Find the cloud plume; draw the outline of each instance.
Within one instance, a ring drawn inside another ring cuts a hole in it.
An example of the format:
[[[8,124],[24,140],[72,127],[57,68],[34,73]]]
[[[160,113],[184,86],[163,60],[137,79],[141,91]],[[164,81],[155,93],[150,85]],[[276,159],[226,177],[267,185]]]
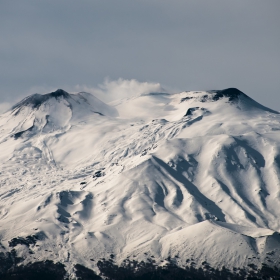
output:
[[[119,99],[126,98],[133,96],[136,96],[153,92],[167,92],[167,90],[162,87],[160,83],[144,82],[140,82],[135,79],[128,80],[120,78],[116,80],[105,79],[103,83],[98,85],[97,87],[92,87],[81,85],[77,85],[75,88],[76,91],[85,91],[93,94],[106,102],[108,102]]]

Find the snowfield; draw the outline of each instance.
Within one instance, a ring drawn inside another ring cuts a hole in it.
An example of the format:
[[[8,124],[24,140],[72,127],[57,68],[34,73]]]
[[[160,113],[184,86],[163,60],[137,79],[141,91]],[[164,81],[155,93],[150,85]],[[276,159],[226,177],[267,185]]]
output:
[[[13,250],[20,259],[18,265],[50,260],[64,264],[68,274],[74,276],[74,264],[81,264],[99,274],[97,261],[113,259],[115,264],[119,266],[126,260],[151,261],[160,266],[170,263],[182,268],[186,266],[203,267],[203,263],[218,270],[225,267],[231,271],[240,268],[280,267],[280,114],[261,105],[237,89],[226,90],[205,92],[195,91],[172,94],[154,93],[136,96],[106,104],[89,93],[70,94],[62,90],[43,95],[35,94],[24,99],[0,117],[0,252],[7,254]]]

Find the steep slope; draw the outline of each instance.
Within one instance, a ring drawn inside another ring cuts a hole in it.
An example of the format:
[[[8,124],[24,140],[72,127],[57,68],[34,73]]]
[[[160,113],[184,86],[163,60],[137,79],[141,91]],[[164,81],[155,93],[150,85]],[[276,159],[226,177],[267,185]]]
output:
[[[73,266],[78,263],[99,272],[98,260],[109,260],[113,255],[116,264],[121,265],[125,259],[146,262],[152,259],[155,264],[175,264],[180,267],[199,267],[206,263],[213,268],[259,268],[264,264],[270,267],[279,267],[280,232],[280,187],[279,183],[280,151],[280,117],[279,113],[264,107],[237,89],[228,89],[219,91],[199,92],[184,92],[176,94],[153,93],[118,101],[107,105],[88,93],[69,94],[61,90],[45,95],[31,95],[0,117],[1,144],[0,233],[3,253],[14,248],[24,264],[36,261],[53,260],[65,264],[69,273],[74,273]]]

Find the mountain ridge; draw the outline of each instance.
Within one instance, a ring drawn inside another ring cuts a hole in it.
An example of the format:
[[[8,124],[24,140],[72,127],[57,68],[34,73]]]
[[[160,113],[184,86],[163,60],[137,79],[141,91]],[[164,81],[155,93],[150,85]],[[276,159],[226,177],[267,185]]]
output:
[[[142,95],[130,98],[108,105],[87,93],[70,94],[59,90],[42,97],[43,103],[34,107],[25,100],[0,116],[0,161],[2,165],[0,196],[0,235],[3,254],[10,254],[14,250],[21,259],[20,265],[47,260],[63,263],[68,274],[75,276],[75,264],[80,264],[99,273],[114,255],[114,265],[123,266],[125,261],[148,262],[152,259],[155,264],[174,265],[179,268],[200,269],[205,261],[209,266],[220,271],[224,266],[233,273],[235,268],[248,270],[251,264],[257,271],[264,264],[269,268],[279,267],[280,241],[279,236],[280,224],[277,218],[280,214],[280,179],[278,175],[280,168],[279,113],[262,106],[237,89],[228,89],[221,91]],[[15,115],[14,111],[20,108],[21,112]]]
[[[40,106],[41,106],[41,104],[49,99],[54,97],[56,99],[60,97],[68,98],[71,96],[67,92],[61,89],[58,89],[55,91],[44,95],[36,93],[29,96],[25,98],[24,99],[13,106],[12,106],[11,110],[15,109],[19,107],[30,105],[34,109]]]

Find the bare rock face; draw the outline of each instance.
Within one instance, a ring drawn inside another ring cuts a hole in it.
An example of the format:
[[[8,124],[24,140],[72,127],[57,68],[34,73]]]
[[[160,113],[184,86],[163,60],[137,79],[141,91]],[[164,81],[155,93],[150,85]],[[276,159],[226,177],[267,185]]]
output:
[[[228,89],[213,91],[214,94],[213,99],[214,100],[216,101],[222,98],[227,97],[229,98],[229,101],[233,101],[237,100],[239,96],[244,95],[242,96],[247,96],[244,93],[239,90],[235,88],[228,88]]]

